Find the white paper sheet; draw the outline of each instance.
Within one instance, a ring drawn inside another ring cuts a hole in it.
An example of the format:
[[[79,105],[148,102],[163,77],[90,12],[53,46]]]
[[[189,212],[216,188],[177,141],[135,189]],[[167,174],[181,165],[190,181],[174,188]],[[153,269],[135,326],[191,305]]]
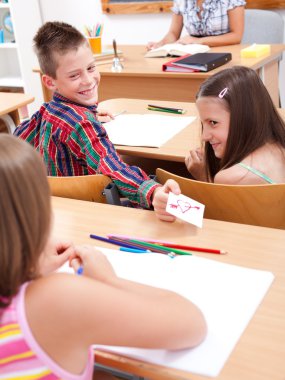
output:
[[[232,351],[273,281],[274,277],[270,272],[257,270],[226,264],[196,256],[178,256],[171,258],[165,255],[151,253],[143,255],[99,248],[105,253],[119,276],[131,280],[155,286],[172,290],[186,297],[199,306],[205,316],[208,327],[208,333],[204,342],[199,346],[192,349],[176,351],[158,350],[103,346],[96,346],[150,362],[206,376],[216,377],[222,369]]]
[[[125,115],[120,115],[110,122],[103,124],[113,144],[120,145],[134,146],[153,147],[159,147],[169,140],[175,135],[188,125],[194,121],[196,117],[171,116],[144,114],[129,114]]]

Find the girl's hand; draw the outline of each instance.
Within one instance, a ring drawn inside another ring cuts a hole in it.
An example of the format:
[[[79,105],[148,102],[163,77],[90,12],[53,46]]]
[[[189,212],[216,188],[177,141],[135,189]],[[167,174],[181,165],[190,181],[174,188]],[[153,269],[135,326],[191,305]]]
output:
[[[191,44],[195,44],[193,43],[197,44],[201,43],[200,39],[197,37],[195,37],[187,35],[188,36],[185,36],[179,39],[179,40],[176,42],[184,45]]]
[[[104,110],[97,110],[97,120],[102,123],[108,122],[114,119],[114,118],[113,114],[108,111]]]
[[[205,167],[204,158],[204,154],[202,149],[200,148],[196,148],[198,149],[192,150],[186,155],[185,160],[185,164],[187,168],[187,169],[195,179],[203,181],[207,180],[206,179]]]
[[[176,219],[176,217],[166,212],[166,209],[168,198],[169,191],[177,195],[178,195],[182,192],[181,191],[178,184],[174,180],[170,179],[166,181],[166,182],[163,186],[156,189],[155,189],[153,197],[153,202],[152,202],[156,215],[160,220],[170,222],[174,222]]]
[[[40,274],[45,275],[55,271],[61,267],[70,257],[74,252],[74,247],[72,243],[68,242],[57,241],[50,239],[40,257],[39,262],[39,268]]]
[[[112,278],[116,277],[115,271],[106,257],[106,256],[92,246],[84,245],[86,246],[79,246],[75,247],[74,253],[70,260],[70,264],[76,272],[81,266],[83,269],[83,275],[103,282],[108,282]]]

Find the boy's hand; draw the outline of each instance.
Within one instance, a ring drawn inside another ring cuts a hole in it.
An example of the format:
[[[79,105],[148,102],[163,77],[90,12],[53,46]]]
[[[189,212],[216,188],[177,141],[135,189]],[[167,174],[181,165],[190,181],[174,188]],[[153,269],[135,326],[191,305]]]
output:
[[[200,148],[196,148],[198,149],[192,150],[186,155],[185,160],[185,164],[187,168],[187,169],[195,179],[202,181],[206,181],[205,165],[204,160],[204,154],[202,149]]]
[[[39,268],[40,274],[45,275],[55,271],[61,267],[69,258],[74,252],[74,248],[73,244],[69,242],[55,241],[50,239],[40,257],[39,262]]]
[[[152,202],[156,215],[160,220],[170,222],[174,222],[176,219],[176,217],[166,212],[166,209],[168,198],[169,191],[177,195],[181,193],[180,187],[179,187],[178,183],[171,179],[170,179],[166,181],[166,182],[163,186],[156,189],[155,189],[153,197],[153,202]]]
[[[107,282],[116,276],[115,272],[112,267],[106,256],[92,246],[84,245],[86,246],[79,246],[75,247],[74,253],[70,260],[70,264],[76,272],[80,266],[83,268],[83,275],[103,282]]]
[[[114,115],[108,111],[104,110],[97,110],[97,120],[102,123],[108,122],[114,119]]]

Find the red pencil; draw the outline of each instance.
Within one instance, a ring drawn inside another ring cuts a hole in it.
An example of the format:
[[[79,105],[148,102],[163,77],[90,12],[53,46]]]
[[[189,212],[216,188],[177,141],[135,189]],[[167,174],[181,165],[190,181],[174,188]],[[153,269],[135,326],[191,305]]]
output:
[[[159,245],[165,246],[165,247],[181,249],[193,251],[209,253],[216,254],[227,254],[227,251],[223,250],[219,250],[215,249],[205,248],[189,246],[180,245],[176,244],[168,243],[156,243]]]
[[[224,250],[222,250],[207,248],[189,246],[181,245],[164,241],[144,238],[138,237],[133,237],[121,235],[111,235],[113,234],[107,236],[110,238],[116,238],[130,240],[130,239],[134,239],[147,242],[154,244],[160,245],[171,248],[175,248],[185,250],[200,252],[216,254],[227,254],[228,252]]]

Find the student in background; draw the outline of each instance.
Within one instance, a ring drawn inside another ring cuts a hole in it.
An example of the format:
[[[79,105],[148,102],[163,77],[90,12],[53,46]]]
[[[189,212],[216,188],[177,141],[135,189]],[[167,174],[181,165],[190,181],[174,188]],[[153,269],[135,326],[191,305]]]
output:
[[[205,338],[206,328],[204,319],[198,308],[189,301],[173,292],[139,284],[119,278],[104,255],[92,247],[78,247],[65,243],[53,244],[49,238],[52,226],[51,202],[45,168],[39,155],[29,144],[12,136],[1,134],[0,139],[0,216],[1,220],[0,239],[0,374],[6,378],[15,377],[23,379],[32,374],[34,379],[42,378],[72,380],[91,380],[93,372],[93,359],[92,344],[131,346],[149,348],[181,349],[199,344]],[[75,270],[81,265],[84,271],[81,277],[64,273],[52,273],[69,259]],[[99,373],[95,378],[104,379]]]
[[[211,77],[202,84],[196,98],[196,103],[202,126],[202,148],[198,148],[189,152],[185,160],[186,166],[193,178],[198,180],[223,184],[240,185],[252,185],[274,183],[285,183],[285,125],[276,108],[267,90],[256,72],[252,69],[240,66],[236,66],[219,72]],[[160,219],[172,221],[175,219],[165,211],[169,190],[179,195],[180,189],[176,181],[169,181],[157,193],[154,199],[153,204],[157,215]]]
[[[172,21],[168,32],[162,40],[158,42],[148,42],[147,49],[156,48],[171,43],[192,44],[191,43],[208,45],[212,47],[236,44],[240,43],[243,35],[244,25],[244,7],[247,1],[241,0],[174,0]],[[188,35],[181,37],[182,28],[185,27]]]
[[[49,176],[66,176],[96,174],[103,174],[112,178],[122,196],[126,197],[131,201],[145,208],[150,208],[153,193],[159,185],[149,178],[144,171],[135,166],[129,166],[123,162],[115,149],[98,117],[97,106],[100,75],[97,70],[95,60],[87,40],[80,32],[70,25],[59,22],[46,22],[38,31],[34,39],[36,52],[43,75],[42,78],[44,85],[54,93],[52,101],[43,104],[39,111],[34,114],[30,120],[25,121],[15,130],[15,134],[33,145],[43,157]]]

